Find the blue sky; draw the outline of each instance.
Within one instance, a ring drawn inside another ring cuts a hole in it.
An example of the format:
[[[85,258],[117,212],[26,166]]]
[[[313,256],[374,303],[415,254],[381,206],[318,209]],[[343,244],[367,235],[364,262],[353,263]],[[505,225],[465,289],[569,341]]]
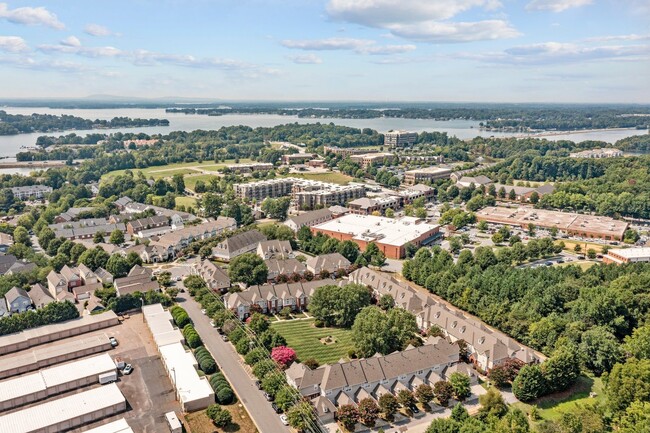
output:
[[[621,102],[650,103],[650,0],[122,0],[44,1],[9,0],[0,4],[0,97],[82,97],[99,94],[144,97],[182,96],[234,100],[325,100],[522,102]]]

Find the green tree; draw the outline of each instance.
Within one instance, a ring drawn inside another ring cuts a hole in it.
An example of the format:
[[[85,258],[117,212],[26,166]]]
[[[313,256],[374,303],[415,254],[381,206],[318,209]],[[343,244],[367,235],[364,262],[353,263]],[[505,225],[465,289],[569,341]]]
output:
[[[373,398],[368,397],[361,400],[358,405],[358,413],[359,421],[363,424],[370,427],[374,426],[375,422],[379,415],[380,411],[379,407]]]
[[[447,405],[453,394],[453,388],[451,384],[446,381],[442,380],[435,383],[433,387],[434,394],[436,399],[441,406],[447,406]]]
[[[496,388],[492,387],[488,389],[486,394],[479,396],[479,402],[481,406],[479,410],[479,417],[485,419],[492,417],[501,418],[508,412],[508,408],[500,392]]]
[[[14,241],[14,242],[29,246],[31,245],[31,241],[30,236],[27,229],[23,226],[19,226],[14,229],[13,235]]]
[[[184,176],[181,174],[174,174],[172,177],[172,185],[174,189],[174,191],[178,194],[184,194],[185,190]]]
[[[58,254],[50,260],[50,266],[57,272],[59,272],[63,267],[64,266],[68,264],[69,260],[69,259],[66,255],[62,254]]]
[[[597,253],[595,249],[591,248],[590,247],[587,251],[587,257],[592,260],[597,258]]]
[[[245,253],[233,259],[228,270],[231,281],[244,283],[248,285],[262,284],[267,281],[268,269],[260,257],[253,253]]]
[[[293,405],[295,401],[295,394],[293,390],[289,387],[284,387],[278,391],[275,397],[275,403],[285,412],[289,410]]]
[[[416,405],[416,399],[411,391],[404,389],[403,389],[399,391],[397,395],[397,399],[400,405],[406,408],[409,408]]]
[[[449,381],[452,386],[453,390],[454,396],[457,400],[462,401],[469,397],[471,393],[470,378],[465,374],[456,372],[451,374]]]
[[[337,411],[337,417],[338,421],[342,424],[344,428],[350,431],[353,431],[356,423],[359,421],[359,414],[356,406],[350,404],[340,405]]]
[[[650,323],[635,329],[631,336],[626,336],[623,348],[625,352],[638,359],[650,359]]]
[[[426,405],[432,401],[434,397],[433,389],[429,385],[425,384],[421,384],[415,389],[414,394],[417,399],[421,404]]]
[[[616,431],[619,433],[645,433],[650,432],[650,402],[644,401],[633,401],[621,416],[618,422],[618,428]]]
[[[455,421],[462,424],[463,423],[469,418],[469,414],[467,410],[463,405],[464,404],[460,403],[456,405],[452,408],[452,409],[450,418]]]
[[[388,218],[394,218],[395,214],[395,211],[391,208],[387,208],[385,212],[385,216]]]
[[[93,243],[97,244],[98,243],[102,243],[104,242],[105,234],[103,231],[99,231],[95,233],[93,239]]]
[[[200,202],[200,206],[202,207],[204,217],[210,217],[215,218],[220,215],[223,204],[221,196],[217,194],[211,193],[205,193],[201,198]]]
[[[343,256],[352,263],[356,260],[360,252],[357,244],[351,241],[347,240],[340,243],[337,247],[336,251]]]
[[[583,334],[580,346],[580,351],[583,356],[586,367],[599,376],[605,372],[609,372],[614,365],[623,359],[623,353],[617,339],[607,328],[598,326],[590,329]]]
[[[206,409],[206,413],[208,416],[217,427],[226,427],[232,422],[232,418],[230,413],[217,404],[213,404]]]
[[[512,389],[515,396],[520,400],[525,402],[533,400],[545,394],[548,388],[545,377],[540,366],[536,365],[527,365],[522,368],[513,382]]]
[[[253,313],[248,321],[248,325],[253,332],[257,335],[260,335],[270,327],[270,322],[268,318],[264,315],[260,313]]]
[[[566,346],[560,348],[554,352],[552,356],[544,362],[541,367],[548,390],[553,391],[562,391],[567,389],[575,383],[580,374],[580,360],[577,351],[571,346]]]
[[[386,418],[391,419],[396,412],[399,408],[399,404],[395,396],[389,393],[385,393],[380,396],[378,401],[380,409]]]
[[[109,239],[110,243],[116,245],[120,245],[124,243],[124,235],[122,231],[118,229],[115,229],[111,234]]]
[[[359,312],[363,308],[370,305],[371,298],[370,293],[366,287],[354,284],[348,284],[342,287],[336,286],[324,286],[316,289],[310,301],[309,309],[311,314],[316,318],[320,320],[327,326],[350,327],[354,322]]]
[[[287,412],[287,419],[290,426],[299,431],[303,431],[316,423],[316,419],[313,408],[308,401],[301,401],[292,407]]]
[[[630,358],[624,363],[616,364],[609,375],[605,391],[609,407],[613,411],[617,414],[624,412],[634,401],[641,401],[650,402],[650,360],[638,360],[634,358]]]
[[[129,272],[131,268],[128,262],[124,257],[119,254],[113,254],[107,261],[105,266],[107,271],[112,274],[114,278],[118,278],[126,276]]]

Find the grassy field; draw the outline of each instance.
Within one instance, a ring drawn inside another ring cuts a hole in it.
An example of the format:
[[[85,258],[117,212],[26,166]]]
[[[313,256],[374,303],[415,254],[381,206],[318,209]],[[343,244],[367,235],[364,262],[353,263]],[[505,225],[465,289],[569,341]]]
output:
[[[602,251],[603,244],[592,243],[584,241],[566,240],[565,239],[556,241],[555,243],[564,242],[565,246],[565,250],[570,252],[575,253],[574,247],[579,244],[582,248],[579,254],[586,255],[587,249],[594,249],[597,253],[601,253]]]
[[[292,173],[286,176],[289,177],[294,177],[325,182],[336,183],[336,184],[345,185],[350,182],[353,178],[339,172],[329,172],[327,173]]]
[[[185,176],[184,179],[185,184],[186,188],[187,188],[193,191],[195,187],[197,182],[200,180],[204,182],[207,185],[210,180],[211,179],[216,176],[204,174],[199,174],[201,175],[189,176]]]
[[[603,389],[603,384],[601,379],[582,376],[572,388],[562,393],[541,398],[537,403],[540,415],[542,420],[555,420],[561,417],[562,413],[570,413],[578,407],[603,401],[605,397]],[[514,406],[519,408],[528,414],[533,406],[523,403],[516,403]],[[596,393],[595,397],[588,397],[591,392]]]
[[[196,205],[197,200],[195,198],[182,196],[183,197],[177,197],[175,201],[177,207],[178,206],[183,205],[186,209],[189,207],[195,207]]]
[[[353,348],[353,344],[351,340],[352,334],[350,330],[335,328],[317,328],[313,325],[315,320],[295,320],[289,321],[274,322],[271,326],[281,334],[287,341],[287,345],[293,348],[296,352],[299,359],[304,360],[311,358],[315,359],[321,364],[337,362],[340,358],[347,358],[348,351]],[[320,340],[328,337],[331,336],[335,342],[329,344],[325,344]]]
[[[221,406],[230,412],[232,417],[232,423],[224,429],[216,429],[214,425],[207,415],[205,410],[190,413],[185,416],[189,429],[186,430],[192,433],[209,433],[222,432],[253,433],[257,433],[258,431],[245,409],[239,402],[235,404]]]
[[[214,171],[229,164],[235,164],[235,159],[231,160],[227,160],[223,163],[216,164],[212,161],[205,161],[202,163],[197,162],[177,163],[158,166],[154,166],[141,169],[131,169],[131,171],[135,173],[139,171],[143,173],[147,178],[150,177],[158,178],[169,177],[175,174],[185,174],[196,173],[201,170]],[[127,170],[117,170],[106,174],[101,178],[109,178],[122,174]],[[247,163],[252,161],[250,159],[241,158],[239,163]],[[196,169],[192,169],[192,167],[196,167]]]
[[[577,261],[575,262],[568,262],[560,264],[555,265],[557,266],[564,267],[574,265],[576,265],[582,268],[582,270],[586,270],[595,265],[596,263],[597,262],[589,261]]]

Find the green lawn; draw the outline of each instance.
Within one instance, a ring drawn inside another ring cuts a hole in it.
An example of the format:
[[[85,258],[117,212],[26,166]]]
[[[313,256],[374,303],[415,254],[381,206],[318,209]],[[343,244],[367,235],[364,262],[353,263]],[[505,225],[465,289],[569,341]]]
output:
[[[312,180],[334,183],[344,185],[348,184],[353,178],[339,172],[330,172],[326,173],[291,173],[286,176],[289,177],[294,177],[307,179]]]
[[[212,161],[205,161],[202,163],[197,162],[177,163],[159,166],[155,166],[139,169],[131,169],[131,171],[135,173],[140,171],[147,177],[151,176],[155,178],[169,177],[175,174],[184,174],[195,173],[198,171],[190,168],[193,167],[209,171],[216,171],[217,169],[229,164],[234,164],[236,160],[227,160],[223,163],[216,164]],[[103,175],[102,178],[109,178],[122,174],[127,170],[116,170]],[[241,158],[239,163],[247,163],[252,161],[250,159]]]
[[[201,175],[191,176],[185,176],[184,178],[185,186],[189,189],[193,191],[196,185],[196,183],[200,180],[202,181],[207,185],[211,179],[215,177],[214,175],[199,174]]]
[[[296,352],[299,359],[304,360],[311,358],[316,359],[320,364],[333,363],[337,362],[340,358],[347,358],[348,351],[353,348],[353,344],[351,340],[352,336],[351,330],[335,328],[317,328],[313,326],[314,320],[294,320],[290,321],[283,321],[271,323],[272,328],[278,331],[287,341],[287,345],[293,348]],[[329,336],[331,336],[336,342],[325,345],[320,340]]]
[[[180,196],[182,197],[177,197],[175,201],[176,205],[177,206],[184,205],[186,209],[189,207],[196,207],[196,202],[198,201],[194,198],[192,197]]]
[[[590,261],[577,261],[573,262],[567,262],[555,265],[556,266],[564,267],[569,266],[576,265],[574,266],[579,266],[583,271],[588,269],[596,264],[596,262]]]
[[[576,384],[569,390],[562,393],[541,398],[537,403],[540,415],[542,420],[555,420],[561,417],[562,413],[570,413],[578,407],[603,401],[605,397],[602,380],[600,378],[596,378],[581,376]],[[519,408],[528,414],[532,406],[524,403],[516,403],[514,406]],[[596,393],[595,397],[589,397],[590,392]]]

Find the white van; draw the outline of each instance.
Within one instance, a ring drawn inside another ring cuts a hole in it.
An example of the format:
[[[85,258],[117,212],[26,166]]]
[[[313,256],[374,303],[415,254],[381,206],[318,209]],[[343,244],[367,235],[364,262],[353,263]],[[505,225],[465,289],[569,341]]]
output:
[[[177,416],[175,412],[172,411],[165,414],[165,417],[168,425],[170,429],[171,433],[182,433],[183,429],[182,425]]]

